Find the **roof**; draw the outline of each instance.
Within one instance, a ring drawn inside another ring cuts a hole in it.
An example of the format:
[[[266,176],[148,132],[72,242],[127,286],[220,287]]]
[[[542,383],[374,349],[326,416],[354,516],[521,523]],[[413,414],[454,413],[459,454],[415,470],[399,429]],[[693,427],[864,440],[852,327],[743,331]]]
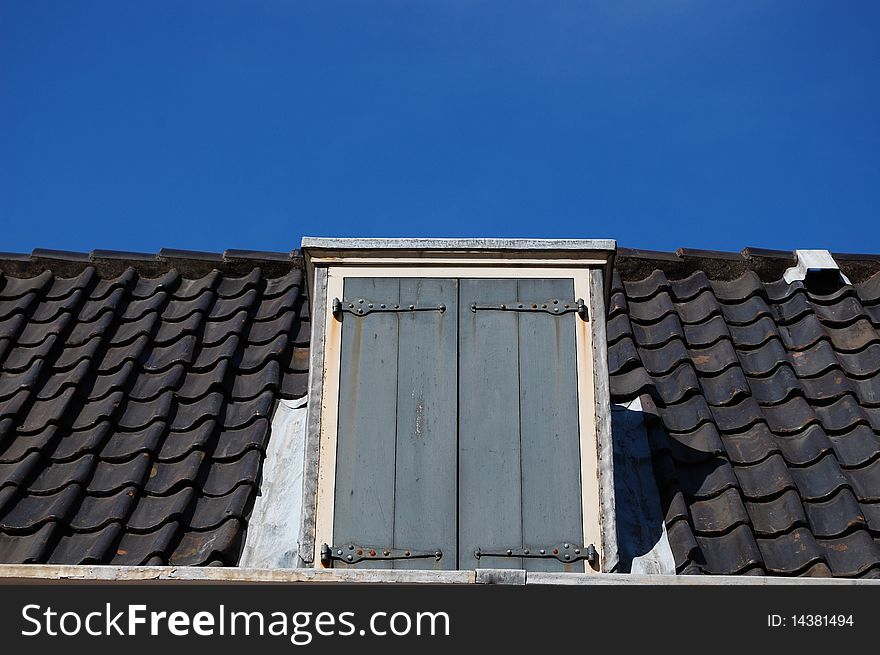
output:
[[[260,487],[261,464],[270,434],[269,418],[279,398],[300,398],[306,392],[309,325],[300,254],[229,251],[218,254],[163,250],[157,256],[97,251],[87,254],[40,251],[0,259],[0,562],[226,565],[237,563],[249,513]],[[880,576],[880,256],[834,255],[851,284],[829,292],[782,281],[784,270],[795,263],[791,253],[748,249],[739,254],[690,251],[663,253],[619,249],[608,312],[608,352],[612,401],[623,404],[639,397],[646,416],[654,473],[677,570],[681,573]]]
[[[29,255],[0,255],[0,562],[13,563],[225,565],[237,563],[248,514],[259,489],[261,465],[269,435],[269,418],[278,399],[302,397],[306,392],[309,330],[307,306],[302,291],[302,263],[297,253],[285,254],[233,251],[217,254],[164,250],[157,255],[97,251],[87,254],[38,250]]]
[[[795,264],[790,253],[748,249],[740,253],[619,251],[607,325],[610,384],[613,402],[624,403],[639,396],[645,414],[654,472],[678,573],[865,576],[880,577],[880,324],[880,257],[835,255],[836,261],[852,283],[833,290],[808,288],[800,280],[789,284],[780,278],[786,268]]]

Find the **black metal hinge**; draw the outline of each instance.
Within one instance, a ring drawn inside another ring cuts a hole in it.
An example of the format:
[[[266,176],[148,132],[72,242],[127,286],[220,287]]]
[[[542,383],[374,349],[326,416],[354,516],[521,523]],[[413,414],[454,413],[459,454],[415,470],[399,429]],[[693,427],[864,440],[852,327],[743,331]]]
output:
[[[332,304],[332,313],[337,319],[341,318],[342,313],[346,312],[356,316],[364,316],[368,314],[380,312],[397,312],[434,311],[445,312],[446,308],[444,304],[434,304],[430,305],[416,304],[382,303],[365,299],[347,300],[342,300],[334,298]]]
[[[582,298],[575,301],[565,301],[558,299],[550,299],[545,301],[535,302],[522,302],[518,301],[494,304],[480,304],[475,302],[471,303],[471,312],[488,311],[541,312],[556,315],[571,313],[576,313],[585,321],[589,320],[588,309]]]
[[[331,567],[334,560],[352,564],[365,560],[370,561],[432,558],[438,561],[443,557],[441,549],[423,550],[367,547],[349,543],[344,545],[332,546],[325,543],[321,548],[321,563],[326,568]]]
[[[598,561],[598,555],[595,547],[591,544],[587,546],[581,546],[569,543],[565,543],[557,546],[534,548],[527,547],[487,551],[477,548],[474,554],[477,560],[483,557],[543,558],[554,558],[564,563],[570,563],[585,560],[594,566]]]

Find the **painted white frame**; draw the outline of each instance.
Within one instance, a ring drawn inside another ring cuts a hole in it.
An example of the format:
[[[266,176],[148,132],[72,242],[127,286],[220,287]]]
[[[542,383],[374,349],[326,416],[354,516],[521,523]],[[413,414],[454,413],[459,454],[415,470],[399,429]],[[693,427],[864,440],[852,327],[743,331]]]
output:
[[[447,257],[403,257],[397,258],[358,256],[321,257],[312,259],[310,264],[328,267],[321,334],[313,334],[313,342],[321,338],[324,347],[321,402],[313,563],[316,568],[323,568],[320,562],[320,548],[323,543],[333,544],[338,406],[341,357],[341,323],[332,314],[332,298],[343,298],[344,279],[353,277],[514,278],[553,278],[573,280],[575,298],[583,299],[588,308],[590,320],[595,320],[590,284],[591,270],[607,265],[607,258],[569,257],[545,259],[538,257],[519,258]],[[596,410],[593,331],[589,321],[576,321],[576,344],[582,511],[584,544],[594,544],[599,554],[598,570],[604,570],[604,556],[598,454],[599,449]],[[584,573],[594,573],[593,569],[585,562]]]

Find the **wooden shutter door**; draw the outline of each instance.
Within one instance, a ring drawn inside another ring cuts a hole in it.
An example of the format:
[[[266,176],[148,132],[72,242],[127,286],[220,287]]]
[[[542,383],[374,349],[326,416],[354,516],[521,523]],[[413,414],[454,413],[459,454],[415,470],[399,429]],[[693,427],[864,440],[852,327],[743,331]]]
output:
[[[583,562],[569,565],[557,560],[474,555],[474,551],[501,552],[527,547],[533,552],[565,543],[583,545],[581,495],[575,321],[581,319],[574,313],[519,312],[501,309],[500,304],[537,303],[553,298],[566,302],[575,299],[572,279],[483,279],[460,281],[459,306],[460,326],[459,345],[459,568],[524,568],[528,570],[583,571]],[[480,308],[472,312],[474,302]]]
[[[400,278],[346,278],[343,300],[359,300],[401,308],[445,305],[445,311],[372,312],[359,316],[343,312],[333,538],[334,546],[349,543],[370,547],[421,550],[441,549],[443,556],[437,563],[432,558],[360,562],[354,565],[361,568],[456,568],[457,353],[458,283],[453,279]]]

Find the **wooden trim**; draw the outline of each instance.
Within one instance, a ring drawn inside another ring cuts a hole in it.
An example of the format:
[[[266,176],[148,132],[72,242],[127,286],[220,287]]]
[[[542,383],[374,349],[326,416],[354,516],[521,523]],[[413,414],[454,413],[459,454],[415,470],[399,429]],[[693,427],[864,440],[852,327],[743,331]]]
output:
[[[332,316],[331,305],[333,298],[343,298],[344,279],[348,277],[395,277],[533,279],[559,278],[574,280],[575,298],[582,298],[587,305],[590,317],[589,322],[577,321],[576,340],[579,431],[580,440],[583,535],[585,544],[594,544],[599,554],[601,571],[604,557],[601,520],[596,419],[593,360],[593,324],[597,315],[593,309],[590,282],[591,267],[579,261],[572,267],[536,266],[537,260],[500,261],[491,266],[484,259],[479,266],[426,265],[422,260],[416,266],[388,266],[388,259],[376,259],[377,265],[355,265],[348,262],[343,265],[315,268],[327,270],[326,294],[323,304],[324,319],[323,395],[320,402],[320,450],[318,460],[314,540],[312,544],[312,559],[315,567],[321,567],[319,553],[320,543],[333,543],[338,405],[341,358],[341,323]],[[594,573],[586,562],[584,572]]]
[[[341,359],[341,345],[342,323],[334,318],[330,305],[334,297],[342,297],[345,279],[332,268],[327,271],[327,293],[324,309],[324,348],[325,352],[323,372],[324,382],[324,394],[321,404],[320,451],[317,475],[317,504],[315,518],[315,536],[313,561],[315,566],[324,566],[320,563],[319,550],[323,543],[333,544],[333,522],[335,506],[335,489],[339,386]]]
[[[601,537],[599,505],[599,490],[597,474],[598,463],[594,405],[595,401],[592,353],[592,325],[595,319],[595,314],[591,303],[589,271],[582,271],[574,277],[575,297],[584,299],[589,308],[590,321],[576,320],[576,348],[581,478],[581,495],[584,545],[594,544],[599,555],[599,566],[601,571],[603,551]],[[593,569],[585,561],[584,569],[586,573],[592,573]]]
[[[607,356],[606,307],[602,270],[595,269],[590,272],[590,304],[595,318],[600,319],[591,321],[594,371],[595,408],[594,412],[598,459],[597,464],[599,492],[599,508],[602,537],[601,559],[603,572],[610,572],[616,569],[619,557],[616,527],[616,511],[614,481],[613,445],[611,425],[611,403]]]
[[[315,539],[315,531],[321,425],[321,412],[324,382],[326,301],[327,297],[327,268],[320,268],[315,271],[311,300],[311,327],[308,408],[304,453],[303,472],[303,497],[298,549],[300,560],[306,564],[314,563]]]

